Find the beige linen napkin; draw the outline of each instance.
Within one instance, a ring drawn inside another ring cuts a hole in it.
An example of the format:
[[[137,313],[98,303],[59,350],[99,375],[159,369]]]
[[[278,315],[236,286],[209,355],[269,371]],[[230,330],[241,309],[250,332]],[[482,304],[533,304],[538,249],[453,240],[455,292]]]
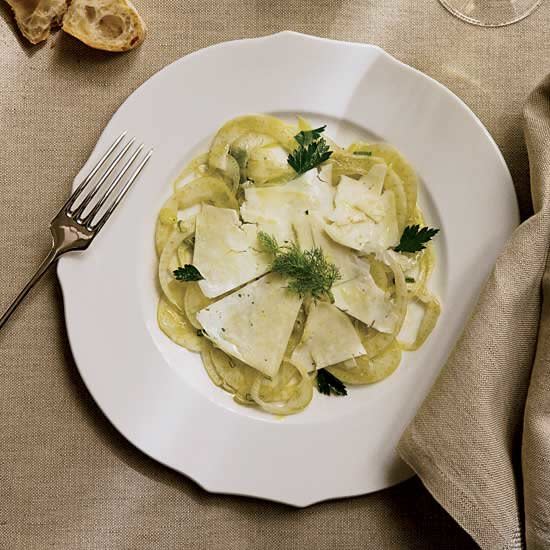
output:
[[[483,549],[513,549],[517,548],[550,549],[550,267],[548,260],[550,233],[550,75],[532,93],[524,109],[525,133],[530,162],[531,190],[534,214],[516,230],[499,258],[468,324],[448,362],[417,415],[404,434],[397,449],[418,474],[430,492]]]

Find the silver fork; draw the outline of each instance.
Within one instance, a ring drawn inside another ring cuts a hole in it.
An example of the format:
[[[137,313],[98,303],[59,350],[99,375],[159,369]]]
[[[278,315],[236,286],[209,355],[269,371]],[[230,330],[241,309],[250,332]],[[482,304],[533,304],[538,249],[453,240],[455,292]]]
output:
[[[0,329],[32,288],[52,265],[66,252],[86,249],[97,235],[122,200],[149,160],[152,154],[152,148],[143,156],[135,169],[124,183],[120,185],[125,175],[142,153],[144,144],[134,147],[135,139],[129,139],[127,143],[122,143],[127,133],[123,132],[115,141],[69,198],[50,224],[50,229],[52,236],[52,247],[35,274],[0,318]],[[126,156],[126,163],[114,174],[115,169]],[[116,154],[106,168],[100,173],[100,171],[115,152]],[[77,201],[87,188],[88,193]],[[99,178],[90,186],[96,174]]]

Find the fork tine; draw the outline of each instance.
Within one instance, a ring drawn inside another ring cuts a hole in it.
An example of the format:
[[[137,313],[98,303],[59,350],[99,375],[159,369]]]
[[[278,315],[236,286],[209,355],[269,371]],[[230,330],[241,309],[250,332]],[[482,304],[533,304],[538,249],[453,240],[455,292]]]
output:
[[[144,146],[142,143],[128,160],[112,182],[99,201],[95,205],[88,215],[83,220],[83,224],[89,225],[105,203],[115,190],[125,174],[141,152]]]
[[[131,187],[149,160],[154,150],[150,149],[141,162],[120,191],[115,198],[112,204],[98,222],[96,225],[88,225],[87,228],[97,233],[103,226],[105,224]]]
[[[68,213],[75,218],[77,222],[82,223],[81,215],[90,202],[91,202],[107,179],[119,163],[122,158],[133,144],[136,138],[132,138],[116,156],[107,168],[105,172],[75,210]]]
[[[62,208],[62,210],[65,210],[71,206],[80,195],[84,189],[89,183],[103,165],[112,152],[115,150],[127,133],[128,132],[124,131],[118,137],[109,148],[105,154],[101,158],[77,188],[71,195],[66,202]]]

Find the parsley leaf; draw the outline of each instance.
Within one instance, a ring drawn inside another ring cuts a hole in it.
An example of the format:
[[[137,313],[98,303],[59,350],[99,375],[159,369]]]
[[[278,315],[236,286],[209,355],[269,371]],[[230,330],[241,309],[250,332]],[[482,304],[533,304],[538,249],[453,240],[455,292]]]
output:
[[[303,250],[294,242],[281,246],[273,236],[261,231],[258,235],[258,239],[261,249],[273,256],[271,271],[283,275],[289,279],[288,289],[301,296],[308,294],[317,299],[326,297],[333,301],[331,289],[334,282],[340,279],[341,275],[337,267],[326,259],[321,248],[314,248],[310,250]]]
[[[302,131],[295,136],[295,140],[302,146],[306,146],[312,143],[320,138],[322,133],[326,130],[326,125],[315,129]]]
[[[372,156],[372,152],[370,151],[355,151],[354,150],[353,155],[360,156]]]
[[[186,264],[185,266],[179,267],[172,272],[176,280],[189,282],[190,281],[196,281],[204,279],[204,278],[196,267],[190,264]]]
[[[327,143],[321,134],[325,130],[326,125],[315,129],[307,131],[302,131],[295,136],[295,139],[299,145],[288,157],[287,162],[298,174],[302,174],[324,162],[329,159],[332,154]]]
[[[338,396],[347,396],[347,391],[346,387],[342,381],[332,374],[325,369],[317,370],[317,377],[316,379],[319,392],[326,395],[331,395],[331,393]]]
[[[426,245],[439,231],[437,228],[421,227],[418,224],[405,227],[399,243],[394,249],[397,252],[406,252],[413,253],[425,249]]]

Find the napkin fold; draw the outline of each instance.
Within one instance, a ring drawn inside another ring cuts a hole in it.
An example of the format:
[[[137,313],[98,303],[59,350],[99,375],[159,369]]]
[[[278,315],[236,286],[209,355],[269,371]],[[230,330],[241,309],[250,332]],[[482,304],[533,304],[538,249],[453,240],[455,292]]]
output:
[[[524,108],[525,137],[529,154],[531,194],[534,214],[517,228],[499,258],[478,302],[477,306],[452,354],[418,413],[401,438],[398,450],[404,460],[414,469],[433,496],[475,540],[483,549],[550,549],[550,262],[548,256],[550,234],[550,74],[531,94]]]

